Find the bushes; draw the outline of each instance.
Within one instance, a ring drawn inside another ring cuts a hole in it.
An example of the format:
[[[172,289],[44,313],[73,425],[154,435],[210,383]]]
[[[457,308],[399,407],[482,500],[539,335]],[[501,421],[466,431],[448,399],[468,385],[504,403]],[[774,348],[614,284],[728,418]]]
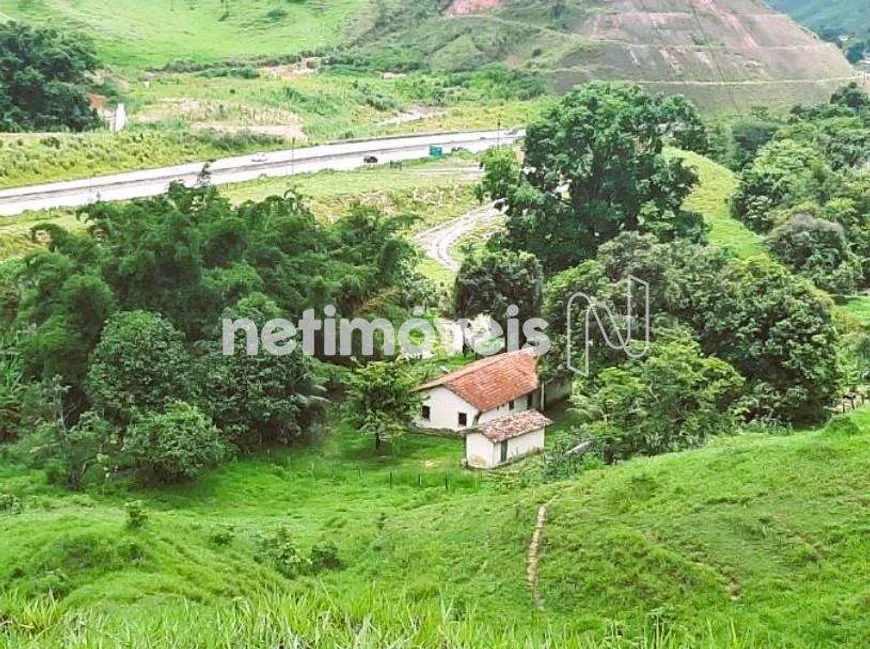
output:
[[[775,225],[778,211],[815,198],[820,194],[825,183],[830,180],[832,171],[813,146],[793,140],[773,141],[764,147],[754,162],[744,171],[731,202],[731,210],[734,217],[743,222],[755,232],[767,232]]]
[[[304,556],[293,541],[291,533],[288,527],[281,525],[275,529],[260,536],[258,560],[271,566],[286,578],[293,579],[304,575],[313,574],[331,570],[339,570],[343,568],[343,563],[339,557],[337,546],[329,540],[323,541],[312,547],[309,557]]]
[[[145,474],[162,482],[175,482],[196,477],[203,469],[216,465],[228,456],[228,447],[219,430],[194,406],[181,402],[174,402],[167,407],[164,413],[149,413],[138,416],[126,433],[124,440],[124,452],[129,455],[135,467]]]
[[[699,345],[688,336],[681,334],[666,342],[655,345],[646,359],[606,369],[592,381],[592,387],[575,398],[575,406],[589,418],[586,434],[598,441],[607,461],[627,459],[635,455],[653,455],[697,447],[712,437],[729,433],[737,428],[736,403],[743,380],[733,367],[718,359],[703,356]]]
[[[97,114],[90,106],[86,94],[87,74],[97,71],[98,61],[92,42],[82,35],[64,35],[53,29],[36,28],[13,22],[0,24],[0,50],[3,54],[3,61],[0,67],[0,131],[16,132],[60,130],[84,131],[101,125]]]
[[[851,294],[855,292],[861,280],[862,272],[860,259],[851,251],[844,229],[841,225],[819,218],[808,212],[800,211],[784,224],[773,230],[768,240],[768,247],[778,259],[795,271],[809,278],[819,287],[834,294]]]

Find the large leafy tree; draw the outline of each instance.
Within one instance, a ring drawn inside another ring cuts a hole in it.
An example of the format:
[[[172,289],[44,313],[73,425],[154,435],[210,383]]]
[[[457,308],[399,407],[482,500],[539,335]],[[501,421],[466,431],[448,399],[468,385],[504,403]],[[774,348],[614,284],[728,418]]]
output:
[[[240,338],[235,344],[235,353],[226,356],[217,342],[202,342],[203,356],[198,368],[198,380],[203,388],[202,408],[211,415],[216,425],[237,445],[248,450],[269,443],[288,443],[300,437],[323,412],[323,391],[308,359],[298,347],[284,356],[264,352],[248,357]],[[225,312],[224,317],[233,320],[245,318],[255,323],[260,330],[270,320],[282,317],[281,311],[273,301],[263,294],[252,294]]]
[[[541,264],[533,255],[523,252],[483,249],[466,256],[457,276],[455,286],[455,306],[458,317],[473,318],[481,314],[490,315],[504,326],[510,306],[519,308],[515,316],[521,321],[538,316],[541,310],[544,278]]]
[[[0,24],[0,131],[39,131],[62,130],[81,131],[99,126],[98,116],[90,107],[85,91],[89,73],[96,71],[98,61],[93,45],[81,35],[63,34],[53,29],[37,28],[14,22]]]
[[[483,188],[491,197],[505,201],[508,224],[502,242],[505,247],[534,253],[548,271],[558,271],[593,257],[599,246],[624,231],[648,232],[665,241],[680,237],[702,239],[705,232],[702,218],[681,208],[697,181],[697,176],[679,160],[664,155],[665,133],[676,129],[673,125],[676,108],[634,86],[595,82],[574,91],[527,129],[524,168],[509,164],[496,154],[486,160]]]
[[[807,210],[800,210],[784,224],[774,229],[768,240],[768,246],[776,258],[796,272],[809,278],[819,287],[834,294],[847,295],[854,293],[862,277],[861,259],[851,251],[844,227],[840,224],[816,217],[813,213]]]
[[[821,195],[832,174],[831,168],[813,144],[792,139],[775,140],[763,147],[755,161],[745,169],[731,201],[731,213],[755,232],[767,232],[776,224],[779,210],[789,208]]]
[[[92,355],[85,388],[94,407],[111,421],[123,425],[129,424],[137,410],[161,411],[172,400],[191,400],[195,395],[192,387],[191,374],[192,359],[184,344],[183,336],[170,322],[158,315],[142,311],[117,313],[110,318]]]
[[[597,259],[552,277],[545,288],[544,316],[551,324],[553,339],[563,358],[566,338],[574,335],[572,349],[584,350],[584,330],[565,331],[567,302],[577,291],[593,296],[619,314],[626,315],[624,284],[615,287],[614,280],[625,280],[629,273],[650,283],[650,306],[653,330],[682,325],[688,327],[706,355],[715,356],[733,366],[746,380],[742,401],[747,417],[797,422],[814,421],[824,416],[826,408],[836,402],[844,378],[838,355],[842,340],[834,319],[831,301],[808,281],[794,275],[779,264],[765,259],[738,260],[721,251],[684,242],[658,243],[653,237],[626,233],[602,248]],[[593,349],[593,371],[622,363],[626,354],[597,344]],[[616,325],[627,331],[628,324],[617,316]],[[574,318],[575,323],[583,324],[583,318]]]

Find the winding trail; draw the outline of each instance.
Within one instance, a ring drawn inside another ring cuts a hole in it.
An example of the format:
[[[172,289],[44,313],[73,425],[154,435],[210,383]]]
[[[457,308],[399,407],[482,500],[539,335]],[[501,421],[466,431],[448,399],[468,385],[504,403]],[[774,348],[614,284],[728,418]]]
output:
[[[457,242],[465,236],[483,227],[496,222],[502,218],[502,213],[495,208],[493,203],[471,211],[461,216],[419,233],[414,236],[414,241],[424,252],[428,256],[452,273],[458,272],[461,263],[450,254]]]

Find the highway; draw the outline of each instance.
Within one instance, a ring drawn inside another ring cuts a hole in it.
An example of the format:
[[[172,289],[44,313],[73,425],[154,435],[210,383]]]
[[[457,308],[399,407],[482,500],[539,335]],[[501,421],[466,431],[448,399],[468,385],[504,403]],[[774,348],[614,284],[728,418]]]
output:
[[[263,177],[282,177],[328,170],[352,170],[366,165],[366,158],[377,158],[377,164],[426,158],[431,146],[440,146],[446,154],[455,149],[480,152],[501,144],[513,143],[524,136],[523,130],[503,130],[390,137],[371,140],[345,142],[220,159],[209,164],[210,182],[216,185],[240,183]],[[23,212],[59,208],[75,208],[99,201],[121,201],[163,194],[174,180],[189,186],[196,185],[206,162],[196,163],[94,177],[87,179],[0,190],[0,216],[12,216]]]

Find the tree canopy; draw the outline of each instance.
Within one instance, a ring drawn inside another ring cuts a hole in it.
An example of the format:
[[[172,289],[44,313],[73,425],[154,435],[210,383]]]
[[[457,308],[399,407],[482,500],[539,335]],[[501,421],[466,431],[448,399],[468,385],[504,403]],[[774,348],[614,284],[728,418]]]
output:
[[[701,216],[683,210],[683,202],[696,185],[697,175],[680,160],[664,155],[667,132],[697,140],[697,127],[686,115],[695,115],[686,102],[674,103],[648,94],[636,86],[606,83],[591,83],[572,92],[526,130],[524,168],[507,160],[501,151],[486,157],[482,191],[506,204],[507,229],[499,245],[533,253],[548,271],[558,271],[593,257],[599,246],[624,231],[650,232],[665,242],[682,236],[700,242],[706,233]]]
[[[0,130],[13,132],[62,130],[81,131],[97,127],[100,123],[98,116],[90,106],[85,92],[89,81],[88,75],[96,71],[99,62],[91,41],[80,34],[64,34],[50,28],[38,28],[14,22],[0,23]]]

